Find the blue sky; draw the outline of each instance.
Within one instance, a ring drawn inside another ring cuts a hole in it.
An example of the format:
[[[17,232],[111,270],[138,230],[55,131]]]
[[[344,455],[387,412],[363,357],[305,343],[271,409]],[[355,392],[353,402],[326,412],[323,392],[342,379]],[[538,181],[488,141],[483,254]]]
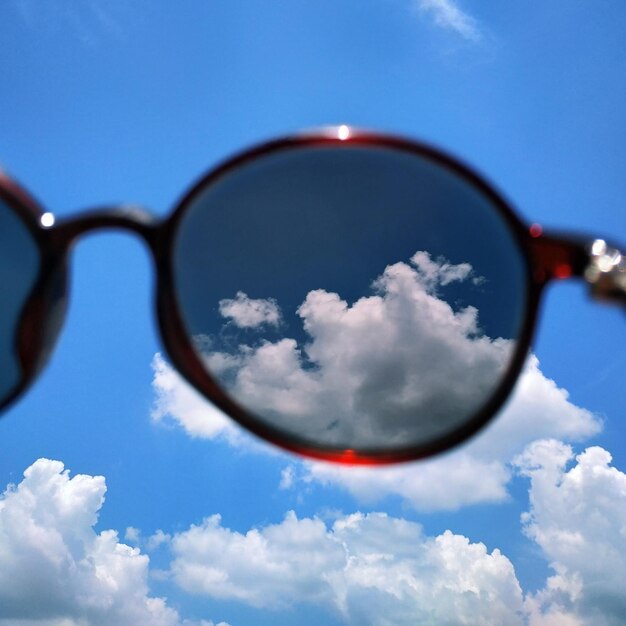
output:
[[[70,310],[51,361],[30,392],[0,419],[0,423],[0,624],[14,626],[276,624],[622,624],[626,612],[621,581],[626,577],[626,448],[622,438],[626,402],[623,312],[590,302],[583,284],[561,283],[546,296],[532,358],[512,400],[497,421],[466,446],[431,461],[375,470],[337,468],[306,462],[261,443],[227,421],[191,392],[164,361],[154,323],[151,267],[147,252],[129,235],[106,233],[86,237],[73,252]],[[304,128],[343,123],[404,134],[434,143],[470,162],[494,182],[527,221],[625,239],[626,160],[624,22],[626,10],[620,2],[490,3],[444,0],[279,1],[151,3],[8,0],[0,10],[0,163],[58,216],[115,201],[137,201],[163,216],[202,173],[231,154],[256,142]]]

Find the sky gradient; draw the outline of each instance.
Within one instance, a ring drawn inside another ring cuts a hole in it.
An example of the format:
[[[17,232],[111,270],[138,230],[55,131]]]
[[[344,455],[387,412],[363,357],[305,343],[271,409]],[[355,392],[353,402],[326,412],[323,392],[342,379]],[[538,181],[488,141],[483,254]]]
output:
[[[583,284],[564,281],[546,293],[533,352],[510,402],[494,422],[466,445],[433,460],[386,468],[345,468],[304,461],[254,439],[200,398],[172,371],[155,332],[151,259],[134,237],[109,232],[86,237],[74,250],[69,311],[52,359],[30,391],[0,419],[0,625],[5,626],[76,626],[91,625],[206,626],[389,624],[619,625],[626,619],[626,446],[624,442],[626,353],[623,311],[591,302]],[[157,3],[8,0],[0,10],[0,164],[58,216],[113,202],[137,202],[164,216],[199,176],[239,149],[304,128],[343,123],[421,138],[461,157],[487,176],[528,222],[626,240],[626,163],[625,7],[619,2],[482,3],[470,0],[319,0]],[[222,308],[234,320],[243,301],[233,292]]]

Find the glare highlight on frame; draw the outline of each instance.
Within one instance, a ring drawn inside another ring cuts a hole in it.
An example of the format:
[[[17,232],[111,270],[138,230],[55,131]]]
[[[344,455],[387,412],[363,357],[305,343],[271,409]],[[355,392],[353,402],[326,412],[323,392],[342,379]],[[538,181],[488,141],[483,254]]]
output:
[[[53,226],[55,222],[55,218],[53,214],[50,212],[46,212],[41,215],[40,220],[40,224],[45,228],[49,228]]]
[[[350,136],[350,129],[347,125],[343,124],[338,127],[337,132],[337,138],[342,141],[347,140]]]

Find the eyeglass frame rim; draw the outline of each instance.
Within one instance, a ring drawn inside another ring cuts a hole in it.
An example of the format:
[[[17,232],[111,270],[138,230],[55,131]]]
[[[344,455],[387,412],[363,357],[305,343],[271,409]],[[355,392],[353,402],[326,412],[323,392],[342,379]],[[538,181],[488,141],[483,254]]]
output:
[[[535,330],[543,289],[553,280],[565,277],[558,275],[558,267],[569,267],[571,276],[581,277],[590,259],[586,246],[591,237],[533,232],[498,190],[481,174],[458,158],[425,142],[389,134],[343,126],[312,130],[264,142],[237,153],[206,172],[182,196],[166,218],[160,219],[140,207],[129,205],[117,205],[79,213],[49,226],[42,225],[41,218],[46,212],[36,199],[14,180],[0,171],[0,198],[12,208],[33,235],[41,256],[41,266],[25,308],[41,297],[52,276],[61,272],[67,281],[69,253],[75,241],[88,232],[108,228],[119,228],[132,231],[144,240],[150,250],[155,269],[155,306],[161,341],[167,355],[178,372],[206,398],[246,429],[279,447],[302,456],[341,463],[373,465],[395,463],[429,457],[450,449],[468,439],[492,420],[508,399],[525,363]],[[525,270],[525,304],[520,332],[506,371],[489,399],[475,414],[449,433],[426,443],[392,449],[384,448],[353,450],[317,445],[303,437],[298,437],[270,425],[234,401],[222,388],[202,363],[185,328],[176,297],[173,262],[178,229],[186,212],[198,195],[222,178],[248,163],[282,151],[320,146],[342,148],[358,145],[375,148],[384,148],[411,154],[449,171],[481,193],[497,211],[509,229],[523,259]],[[26,358],[22,380],[0,404],[1,412],[17,400],[35,380],[48,355]],[[348,137],[340,135],[343,128],[348,128]]]

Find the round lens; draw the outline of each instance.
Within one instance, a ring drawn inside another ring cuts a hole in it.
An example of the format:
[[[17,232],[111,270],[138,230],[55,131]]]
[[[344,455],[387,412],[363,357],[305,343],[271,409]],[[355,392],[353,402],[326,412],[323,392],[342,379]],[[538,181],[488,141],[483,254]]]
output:
[[[21,312],[37,278],[39,267],[39,253],[36,242],[26,226],[11,208],[0,199],[0,300],[1,304],[0,309],[0,403],[4,402],[22,382],[22,370],[16,338]]]
[[[487,192],[461,171],[419,151],[390,146],[348,142],[339,144],[302,144],[271,151],[221,171],[191,195],[179,220],[174,244],[173,281],[183,323],[205,368],[234,402],[270,431],[282,433],[281,438],[315,448],[376,453],[427,446],[465,426],[493,396],[508,369],[523,322],[527,295],[527,269],[510,225]]]

